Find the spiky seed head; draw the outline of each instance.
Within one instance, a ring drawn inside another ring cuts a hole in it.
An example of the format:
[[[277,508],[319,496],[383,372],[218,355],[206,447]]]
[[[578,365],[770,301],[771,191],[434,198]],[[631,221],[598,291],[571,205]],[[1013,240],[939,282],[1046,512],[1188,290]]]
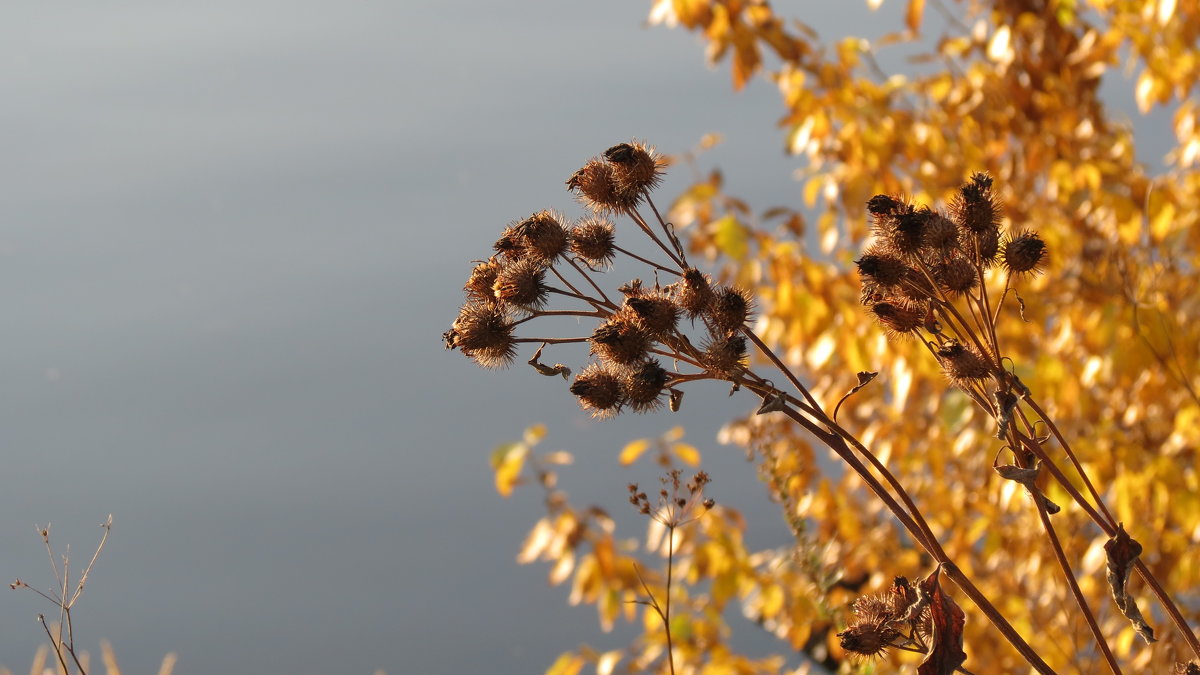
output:
[[[1009,273],[1016,275],[1028,274],[1033,275],[1039,273],[1045,258],[1046,248],[1045,244],[1035,232],[1023,232],[1005,242],[1003,247],[1002,262]]]
[[[506,227],[501,235],[493,245],[493,249],[506,260],[515,260],[524,257],[525,253],[523,239],[518,230],[516,225],[510,225]]]
[[[596,328],[590,339],[592,353],[596,354],[604,361],[620,365],[627,365],[644,359],[651,345],[651,340],[639,322],[625,315],[619,313]]]
[[[571,249],[574,254],[593,267],[600,268],[609,266],[615,256],[615,229],[612,222],[600,217],[592,217],[582,220],[573,227],[570,234]]]
[[[891,336],[897,336],[911,333],[924,325],[924,313],[897,303],[885,302],[879,302],[870,307],[870,311]]]
[[[957,196],[952,200],[950,208],[953,220],[960,227],[975,234],[997,229],[1000,221],[1000,208],[991,191],[992,179],[984,173],[976,173],[961,187]]]
[[[975,266],[968,260],[959,254],[933,267],[933,275],[939,286],[950,295],[959,295],[972,289],[978,284],[978,277]]]
[[[906,269],[903,281],[895,287],[899,294],[914,303],[923,305],[936,296],[936,290],[928,277],[923,271],[910,267]]]
[[[885,624],[865,622],[856,622],[837,634],[841,647],[852,655],[862,658],[871,658],[881,656],[900,634],[897,630]]]
[[[723,332],[732,332],[741,328],[749,319],[752,308],[752,300],[746,292],[738,288],[723,286],[714,290],[714,296],[708,309],[710,318],[717,329]]]
[[[924,226],[922,246],[927,250],[943,254],[947,254],[956,248],[959,243],[959,229],[955,223],[939,213],[933,213]]]
[[[874,215],[881,215],[893,213],[902,206],[903,202],[894,197],[881,194],[877,194],[867,201],[867,208],[870,213]]]
[[[622,189],[618,182],[613,165],[604,160],[593,158],[571,176],[566,183],[568,188],[584,206],[597,213],[622,213],[628,211],[637,205],[639,197],[636,193],[631,193]]]
[[[619,376],[601,364],[591,364],[579,374],[571,385],[568,391],[577,397],[581,406],[597,418],[606,418],[614,416],[619,412],[624,399]]]
[[[866,250],[864,254],[859,260],[855,261],[860,277],[879,286],[888,287],[899,284],[904,278],[908,268],[900,258],[887,252],[887,247],[873,246]]]
[[[956,342],[950,341],[938,348],[937,355],[942,364],[944,372],[951,381],[960,386],[969,382],[984,379],[990,376],[991,372],[987,362],[982,356],[972,349]]]
[[[978,254],[979,264],[986,268],[990,268],[996,260],[999,249],[1000,239],[999,229],[991,229],[980,232],[971,234]]]
[[[738,377],[745,371],[747,364],[747,344],[746,339],[741,333],[733,333],[718,337],[714,337],[705,345],[700,360],[700,364],[705,370],[719,378],[732,380]]]
[[[675,285],[677,299],[680,305],[690,318],[694,318],[704,312],[712,301],[714,295],[709,277],[695,268],[686,268],[683,273],[681,280]]]
[[[464,287],[468,300],[478,302],[488,302],[494,300],[494,282],[503,265],[493,257],[487,261],[479,262],[472,270],[469,278]]]
[[[553,211],[543,210],[520,222],[515,229],[528,256],[536,261],[548,264],[566,252],[570,244],[569,234],[563,223],[563,216]]]
[[[656,360],[647,360],[627,372],[622,381],[623,389],[630,407],[637,412],[647,412],[658,408],[662,403],[661,395],[669,379],[669,375]]]
[[[494,303],[473,303],[465,304],[460,310],[460,314],[451,327],[443,336],[447,349],[458,349],[481,366],[489,368],[497,368],[507,366],[516,355],[516,346],[513,334],[513,326],[502,307]]]
[[[494,296],[500,303],[528,311],[535,311],[544,306],[549,292],[544,282],[545,269],[540,263],[528,258],[515,261],[503,266],[499,271],[493,283]]]
[[[912,258],[919,256],[925,237],[926,224],[933,218],[933,213],[926,208],[922,208],[909,213],[899,215],[895,220],[894,228],[887,234],[888,242],[901,257]]]
[[[660,292],[627,298],[625,304],[641,323],[652,338],[661,339],[675,330],[680,313],[680,309],[671,298]]]
[[[604,157],[613,167],[614,175],[621,190],[640,199],[659,185],[662,177],[664,162],[657,154],[653,148],[635,140],[630,143],[621,143],[611,147],[604,152]]]

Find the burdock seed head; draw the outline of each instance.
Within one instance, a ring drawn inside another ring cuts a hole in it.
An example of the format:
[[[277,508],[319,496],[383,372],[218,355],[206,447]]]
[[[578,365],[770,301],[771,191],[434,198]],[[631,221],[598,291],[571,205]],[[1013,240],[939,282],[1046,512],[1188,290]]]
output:
[[[730,332],[738,330],[748,321],[752,308],[752,302],[750,297],[746,292],[733,287],[723,286],[714,290],[714,295],[708,309],[709,315],[714,325],[719,331]]]
[[[632,317],[619,313],[597,327],[590,339],[591,351],[604,361],[619,365],[629,365],[645,358],[651,345],[650,337],[641,324]]]
[[[878,194],[867,201],[867,207],[869,212],[877,216],[891,214],[898,211],[904,203],[894,197],[882,194]]]
[[[542,264],[532,259],[521,259],[505,265],[499,270],[493,283],[494,296],[500,303],[528,311],[535,311],[544,306],[549,291],[544,282],[545,269]]]
[[[619,376],[601,364],[591,364],[580,373],[568,390],[578,398],[580,405],[596,418],[606,418],[614,416],[619,412],[624,399]]]
[[[695,268],[688,268],[684,270],[681,280],[675,286],[677,301],[690,318],[694,318],[704,312],[711,302],[714,296],[708,276]]]
[[[906,258],[915,258],[919,255],[925,240],[927,224],[934,218],[934,214],[927,208],[922,208],[909,213],[902,214],[896,217],[894,227],[886,233],[887,241],[898,254]]]
[[[951,295],[959,295],[972,289],[978,284],[978,277],[975,266],[962,255],[955,255],[944,262],[940,263],[933,268],[933,275],[939,286],[947,293]]]
[[[604,218],[596,217],[592,217],[582,220],[573,227],[570,234],[572,252],[593,268],[601,268],[608,267],[615,256],[615,229],[613,223]]]
[[[611,147],[604,152],[605,159],[612,165],[615,178],[621,190],[640,199],[657,186],[661,180],[664,162],[656,153],[653,148],[635,140],[629,143],[621,143]]]
[[[680,314],[680,309],[671,298],[660,292],[627,297],[625,305],[637,318],[652,338],[660,339],[674,331]]]
[[[905,303],[879,302],[870,307],[870,311],[891,336],[899,336],[911,333],[924,325],[925,313],[915,308],[911,308]]]
[[[529,257],[539,262],[549,264],[567,251],[570,244],[569,233],[562,223],[563,216],[553,211],[544,210],[532,215],[519,223],[514,229]]]
[[[639,194],[626,191],[620,185],[613,165],[607,161],[594,158],[573,174],[566,183],[568,188],[584,206],[597,213],[622,213],[630,210],[638,204]]]
[[[1035,232],[1023,232],[1005,242],[1003,249],[1002,262],[1009,273],[1016,275],[1028,274],[1032,275],[1040,273],[1045,257],[1046,249],[1045,244]]]
[[[933,213],[925,224],[923,234],[924,239],[922,244],[925,249],[942,254],[947,254],[956,248],[959,243],[959,229],[955,223],[939,213]]]
[[[860,259],[855,261],[860,275],[863,279],[879,286],[888,287],[897,285],[904,279],[907,271],[907,266],[900,258],[887,252],[887,247],[877,245],[868,248]]]
[[[747,363],[747,344],[746,339],[741,333],[733,333],[720,337],[714,337],[705,345],[700,360],[700,365],[711,374],[722,379],[735,379],[745,371]]]
[[[840,646],[846,651],[855,656],[866,659],[881,656],[887,649],[900,635],[899,631],[884,623],[857,621],[844,630],[836,634],[839,639]]]
[[[951,211],[953,219],[962,229],[975,233],[979,233],[997,229],[1000,221],[1000,208],[991,191],[992,179],[984,173],[975,173],[968,182],[961,187],[958,194],[951,203]]]
[[[954,341],[950,341],[940,347],[937,351],[937,355],[942,364],[945,374],[957,385],[962,386],[972,381],[984,379],[990,376],[990,369],[986,360],[975,351]]]
[[[450,330],[443,334],[443,338],[448,349],[459,349],[467,356],[483,367],[496,368],[507,366],[515,356],[516,350],[513,327],[502,308],[494,303],[479,303],[474,302],[464,305]]]
[[[464,290],[469,300],[480,302],[494,301],[494,292],[493,285],[502,266],[494,257],[489,260],[477,263],[473,269],[468,280],[464,286]]]
[[[648,360],[641,363],[635,368],[626,373],[622,381],[623,389],[630,407],[637,412],[647,412],[658,408],[662,402],[661,395],[669,379],[669,375],[656,360]]]

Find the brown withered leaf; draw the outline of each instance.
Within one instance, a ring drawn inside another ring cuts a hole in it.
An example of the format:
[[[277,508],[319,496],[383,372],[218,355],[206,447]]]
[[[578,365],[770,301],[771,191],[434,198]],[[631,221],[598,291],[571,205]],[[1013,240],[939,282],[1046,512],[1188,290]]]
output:
[[[965,614],[955,601],[942,591],[939,584],[940,566],[920,584],[921,594],[929,599],[932,633],[929,651],[917,670],[918,675],[950,675],[966,661],[966,655],[963,649],[963,631],[965,623]]]
[[[1116,534],[1104,545],[1107,561],[1106,575],[1115,602],[1124,615],[1129,619],[1136,632],[1148,643],[1156,642],[1153,630],[1145,621],[1132,596],[1128,593],[1127,584],[1130,573],[1142,551],[1142,546],[1130,537],[1123,527],[1123,523],[1119,523]]]

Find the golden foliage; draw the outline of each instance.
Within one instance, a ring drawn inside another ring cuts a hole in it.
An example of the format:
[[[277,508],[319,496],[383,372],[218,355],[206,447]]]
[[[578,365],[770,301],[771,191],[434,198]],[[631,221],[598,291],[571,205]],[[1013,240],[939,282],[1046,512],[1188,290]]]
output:
[[[902,30],[875,43],[859,37],[824,43],[808,26],[777,16],[767,2],[746,0],[655,0],[650,20],[701,33],[711,63],[729,57],[735,90],[760,73],[779,87],[785,147],[803,161],[799,205],[756,212],[724,191],[721,172],[710,171],[678,197],[668,218],[687,233],[690,251],[720,265],[726,280],[754,292],[759,304],[758,332],[790,363],[812,374],[813,391],[827,406],[851,388],[855,371],[880,371],[879,379],[849,400],[839,418],[896,474],[921,507],[942,544],[1054,669],[1099,673],[1105,668],[1075,607],[1024,490],[990,471],[1000,448],[990,419],[946,383],[940,366],[919,340],[889,340],[858,304],[859,282],[852,263],[869,232],[865,203],[876,193],[904,195],[924,204],[946,203],[964,178],[979,170],[991,175],[1004,206],[1003,230],[1015,233],[1035,226],[1051,254],[1042,274],[1019,281],[1020,315],[1010,304],[996,326],[997,337],[1020,380],[1039,396],[1120,522],[1146,549],[1141,559],[1178,601],[1193,627],[1200,619],[1200,292],[1200,108],[1193,98],[1200,75],[1200,6],[1195,2],[944,2],[947,12],[933,15],[922,0],[909,0]],[[817,662],[837,668],[846,658],[835,638],[855,595],[886,589],[894,575],[921,576],[927,562],[855,476],[822,474],[806,436],[777,416],[751,416],[729,423],[723,437],[753,450],[762,478],[797,535],[792,545],[775,551],[746,551],[739,514],[719,506],[683,535],[675,562],[686,582],[676,589],[680,618],[677,661],[693,672],[779,672],[783,659],[750,661],[730,652],[722,610],[730,603]],[[596,604],[605,627],[632,613],[640,592],[633,542],[614,539],[611,520],[591,510],[576,511],[562,498],[535,529],[520,558],[550,562],[554,582],[571,581],[571,602]],[[1122,665],[1132,672],[1168,672],[1190,650],[1159,612],[1146,612],[1160,642],[1144,645],[1113,603],[1105,579],[1105,535],[1076,508],[1064,508],[1054,521],[1081,587]],[[1099,92],[1104,77],[1130,90],[1141,112],[1168,105],[1176,142],[1157,173],[1138,161],[1132,126],[1111,114]],[[1029,667],[972,606],[963,602],[968,665],[975,672],[1020,672]],[[655,661],[664,649],[660,625],[642,611],[645,631],[624,655],[634,671]],[[923,50],[903,72],[884,72],[880,55],[900,41]],[[559,659],[560,672],[603,657],[586,651]],[[1129,590],[1143,608],[1157,607],[1135,576]],[[1071,500],[1059,487],[1045,484],[1046,496],[1061,505]],[[652,590],[661,591],[663,581],[643,569]],[[622,453],[629,462],[651,445]]]

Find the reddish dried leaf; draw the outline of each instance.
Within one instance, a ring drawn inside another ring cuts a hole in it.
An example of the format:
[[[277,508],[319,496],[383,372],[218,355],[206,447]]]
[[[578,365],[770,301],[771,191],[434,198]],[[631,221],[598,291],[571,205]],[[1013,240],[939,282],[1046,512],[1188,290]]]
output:
[[[1121,611],[1130,621],[1136,632],[1148,643],[1156,642],[1153,630],[1145,621],[1133,597],[1128,593],[1127,584],[1130,573],[1142,551],[1142,546],[1130,537],[1123,527],[1123,523],[1119,523],[1116,534],[1104,545],[1107,561],[1107,578],[1114,600]]]
[[[941,591],[939,583],[940,566],[920,584],[921,594],[929,600],[932,629],[930,650],[918,668],[918,675],[950,675],[966,661],[966,655],[963,649],[963,631],[965,623],[965,614],[953,599]]]

